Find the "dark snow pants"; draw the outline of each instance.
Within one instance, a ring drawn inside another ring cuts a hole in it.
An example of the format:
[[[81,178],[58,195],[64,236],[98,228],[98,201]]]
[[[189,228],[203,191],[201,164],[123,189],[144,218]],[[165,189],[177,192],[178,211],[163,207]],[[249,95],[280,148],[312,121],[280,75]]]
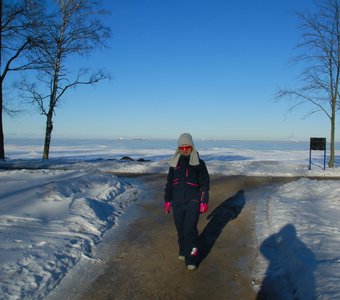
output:
[[[186,203],[179,203],[173,200],[173,212],[174,220],[178,235],[179,255],[185,256],[185,260],[187,265],[193,264],[197,264],[197,255],[192,255],[193,248],[198,247],[198,239],[199,237],[197,227],[198,222],[199,218],[199,209],[200,203],[197,201],[190,201]]]

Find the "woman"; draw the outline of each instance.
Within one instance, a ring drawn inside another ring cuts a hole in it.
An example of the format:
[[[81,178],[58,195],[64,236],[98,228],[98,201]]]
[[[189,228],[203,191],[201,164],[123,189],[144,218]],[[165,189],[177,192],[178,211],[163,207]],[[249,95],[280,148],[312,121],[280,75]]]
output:
[[[204,213],[208,210],[209,192],[210,181],[208,172],[204,161],[199,158],[199,154],[195,148],[191,135],[188,133],[183,133],[178,140],[178,148],[174,156],[171,161],[166,183],[164,201],[165,199],[164,208],[166,213],[170,213],[172,205],[175,225],[178,233],[179,255],[178,259],[185,260],[189,272],[197,268],[198,251],[198,234],[197,225],[200,213]]]

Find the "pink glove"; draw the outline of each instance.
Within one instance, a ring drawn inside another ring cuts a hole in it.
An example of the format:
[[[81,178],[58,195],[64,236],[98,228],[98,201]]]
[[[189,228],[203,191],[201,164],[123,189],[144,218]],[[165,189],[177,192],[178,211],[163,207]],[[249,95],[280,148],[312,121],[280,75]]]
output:
[[[169,214],[171,209],[171,202],[165,202],[164,204],[164,208],[166,213]]]
[[[207,212],[208,210],[208,204],[206,203],[201,202],[200,205],[200,212],[201,214]]]

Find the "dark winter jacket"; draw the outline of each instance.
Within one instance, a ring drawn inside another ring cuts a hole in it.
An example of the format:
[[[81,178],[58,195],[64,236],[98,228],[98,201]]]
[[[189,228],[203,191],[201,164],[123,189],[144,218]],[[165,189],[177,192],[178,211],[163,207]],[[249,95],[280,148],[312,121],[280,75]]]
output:
[[[164,198],[165,202],[170,202],[174,201],[177,202],[186,203],[189,201],[194,201],[208,203],[209,199],[209,194],[210,180],[208,172],[205,164],[203,160],[199,159],[199,165],[195,166],[189,165],[189,157],[181,156],[176,167],[170,167],[167,178],[167,181],[165,189],[165,194]]]

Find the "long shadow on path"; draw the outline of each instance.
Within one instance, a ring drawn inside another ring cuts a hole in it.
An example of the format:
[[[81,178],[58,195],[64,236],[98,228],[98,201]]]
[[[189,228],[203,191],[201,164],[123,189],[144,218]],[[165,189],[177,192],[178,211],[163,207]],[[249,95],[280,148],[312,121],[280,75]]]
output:
[[[207,218],[208,220],[211,219],[202,232],[199,237],[199,243],[200,255],[198,261],[198,265],[203,261],[210,252],[213,246],[223,230],[223,229],[230,221],[234,219],[239,215],[243,208],[245,204],[245,198],[244,191],[240,190],[233,196],[227,199],[221,204],[216,208],[212,212]]]

